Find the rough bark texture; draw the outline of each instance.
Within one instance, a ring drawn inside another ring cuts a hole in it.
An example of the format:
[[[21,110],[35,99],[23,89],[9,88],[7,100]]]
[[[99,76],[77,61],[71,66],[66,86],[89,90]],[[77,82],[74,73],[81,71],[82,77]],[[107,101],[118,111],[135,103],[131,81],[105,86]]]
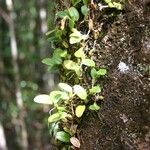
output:
[[[149,101],[150,95],[149,70],[150,60],[150,0],[129,0],[125,6],[125,11],[121,14],[117,15],[117,17],[113,19],[110,24],[110,18],[105,20],[101,20],[101,16],[98,16],[96,22],[97,23],[104,21],[105,35],[101,38],[96,41],[96,50],[94,58],[99,66],[108,66],[108,75],[104,82],[103,94],[105,97],[102,102],[100,111],[97,113],[86,113],[81,123],[80,130],[82,145],[81,150],[86,150],[149,150],[150,146],[150,100]],[[129,71],[125,73],[121,73],[117,67],[121,60],[129,66]]]

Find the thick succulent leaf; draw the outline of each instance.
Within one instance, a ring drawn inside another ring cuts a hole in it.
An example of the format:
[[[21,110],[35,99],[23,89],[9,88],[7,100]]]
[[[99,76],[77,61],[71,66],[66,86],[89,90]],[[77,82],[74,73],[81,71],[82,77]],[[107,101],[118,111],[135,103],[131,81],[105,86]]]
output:
[[[83,114],[85,110],[86,106],[85,108],[85,105],[80,105],[76,107],[75,113],[78,118],[80,118]]]
[[[67,117],[67,113],[65,112],[58,112],[56,113],[55,113],[51,115],[50,116],[48,119],[48,121],[49,123],[56,122]]]
[[[57,101],[64,100],[68,100],[69,98],[68,94],[66,92],[60,91],[52,91],[50,94],[50,99],[54,102],[52,103],[56,103],[55,104],[59,102]]]
[[[70,137],[71,137],[69,133],[62,131],[60,131],[56,133],[55,138],[60,141],[63,142],[68,143],[70,141]]]
[[[34,98],[34,102],[44,104],[48,104],[52,105],[53,103],[52,99],[50,99],[50,96],[45,94],[40,94],[42,95],[39,95]]]
[[[73,90],[74,88],[74,92],[80,99],[85,100],[87,99],[87,92],[86,91],[82,86],[78,85],[74,85]]]
[[[72,87],[69,85],[65,83],[59,83],[58,85],[60,89],[65,91],[69,93],[72,93]]]

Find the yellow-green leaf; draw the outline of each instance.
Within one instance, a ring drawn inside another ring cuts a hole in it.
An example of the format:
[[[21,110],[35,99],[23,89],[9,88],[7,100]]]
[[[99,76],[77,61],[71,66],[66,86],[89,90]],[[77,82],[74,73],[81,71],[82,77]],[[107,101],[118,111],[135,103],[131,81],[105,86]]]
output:
[[[76,107],[75,113],[78,118],[80,118],[83,114],[85,110],[86,106],[85,108],[85,105],[80,105]]]
[[[85,53],[84,55],[83,47],[82,47],[74,53],[75,57],[80,58],[85,58]]]
[[[100,109],[100,108],[95,101],[94,104],[89,106],[90,111],[91,110],[95,110],[96,111]]]
[[[100,86],[96,85],[98,86],[93,86],[90,90],[89,88],[89,93],[92,94],[98,93],[102,91],[101,90]]]

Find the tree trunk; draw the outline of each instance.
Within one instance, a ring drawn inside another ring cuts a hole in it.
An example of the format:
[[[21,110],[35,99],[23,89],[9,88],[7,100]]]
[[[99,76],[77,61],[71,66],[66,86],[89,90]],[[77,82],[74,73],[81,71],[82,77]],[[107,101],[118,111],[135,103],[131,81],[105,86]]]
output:
[[[13,4],[12,0],[6,0],[7,10],[8,8],[10,19],[9,26],[10,38],[12,61],[12,63],[14,71],[14,75],[15,89],[17,91],[15,91],[17,107],[18,107],[20,112],[19,111],[18,126],[16,127],[19,133],[17,133],[21,136],[17,139],[20,141],[18,141],[23,150],[27,150],[28,149],[27,132],[24,117],[23,106],[23,102],[22,95],[20,87],[20,80],[19,67],[17,62],[18,56],[18,52],[16,39],[15,32],[14,22],[13,9]]]

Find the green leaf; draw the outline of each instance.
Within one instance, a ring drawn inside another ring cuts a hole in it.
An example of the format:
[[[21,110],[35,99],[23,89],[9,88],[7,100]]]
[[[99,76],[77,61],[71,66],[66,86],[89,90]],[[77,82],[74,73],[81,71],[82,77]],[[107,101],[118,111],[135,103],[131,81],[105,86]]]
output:
[[[51,58],[46,58],[42,60],[42,64],[43,63],[47,65],[52,65],[53,67],[53,62]]]
[[[84,55],[83,47],[82,47],[74,53],[75,57],[80,58],[85,58],[85,53]]]
[[[67,113],[65,112],[58,112],[56,113],[55,113],[51,115],[50,116],[48,119],[48,121],[49,123],[56,122],[67,117]]]
[[[100,108],[96,103],[95,101],[94,104],[89,106],[89,109],[92,110],[96,111],[100,109]]]
[[[81,7],[81,11],[84,16],[87,17],[89,9],[88,11],[88,9],[87,5],[85,5]]]
[[[78,118],[80,118],[83,114],[85,110],[86,106],[85,108],[85,105],[80,105],[76,107],[75,113]]]
[[[73,86],[74,92],[80,99],[85,100],[86,100],[87,96],[87,93],[85,89],[79,85],[75,85]]]
[[[54,50],[53,57],[63,57],[63,58],[67,56],[67,52],[68,51],[64,50],[58,48]]]
[[[82,1],[80,0],[71,0],[73,5],[74,6],[78,4],[78,3]]]
[[[83,64],[90,67],[95,67],[95,62],[93,60],[89,59],[82,59],[82,64]]]
[[[58,85],[60,89],[64,90],[65,92],[72,93],[72,87],[69,85],[65,83],[59,83]]]
[[[99,69],[97,72],[95,68],[92,68],[91,71],[91,76],[93,79],[98,78],[101,76],[102,76],[106,75],[107,71],[106,69]]]
[[[74,28],[75,22],[74,20],[70,19],[69,21],[69,25],[70,29]]]
[[[99,76],[103,76],[106,75],[107,71],[106,69],[99,69],[97,72],[98,77]]]
[[[94,94],[102,92],[101,91],[101,90],[100,86],[96,85],[98,86],[94,86],[90,89],[89,90],[90,94]]]
[[[91,70],[91,74],[90,72],[92,79],[93,77],[93,79],[97,77],[97,72],[95,68],[92,68]]]
[[[55,104],[59,102],[61,100],[68,100],[69,98],[68,94],[66,92],[58,91],[52,91],[50,94],[50,98],[53,102]]]
[[[64,11],[60,11],[55,14],[58,16],[58,17],[64,19],[62,18],[68,17],[69,18],[68,14]]]
[[[53,102],[50,98],[50,96],[45,94],[40,94],[42,95],[39,95],[34,98],[34,102],[44,104],[48,104],[52,105],[53,103]]]
[[[79,14],[78,10],[74,7],[71,7],[68,9],[68,13],[71,19],[75,21],[78,21],[79,19]]]
[[[84,5],[88,5],[89,0],[83,0]]]
[[[71,137],[69,133],[62,131],[60,131],[56,133],[55,138],[60,141],[63,142],[68,143],[70,141],[70,137]]]

